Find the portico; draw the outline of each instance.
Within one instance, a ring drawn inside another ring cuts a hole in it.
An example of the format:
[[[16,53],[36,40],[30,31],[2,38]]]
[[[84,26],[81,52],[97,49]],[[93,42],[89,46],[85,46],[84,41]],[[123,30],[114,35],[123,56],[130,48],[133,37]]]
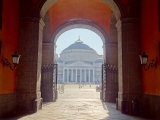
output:
[[[74,83],[72,84],[79,83],[85,83],[83,82],[88,83],[94,83],[94,75],[95,77],[94,72],[94,68],[90,67],[92,68],[84,68],[86,67],[79,68],[74,67],[70,68],[64,68],[63,73],[63,83]]]

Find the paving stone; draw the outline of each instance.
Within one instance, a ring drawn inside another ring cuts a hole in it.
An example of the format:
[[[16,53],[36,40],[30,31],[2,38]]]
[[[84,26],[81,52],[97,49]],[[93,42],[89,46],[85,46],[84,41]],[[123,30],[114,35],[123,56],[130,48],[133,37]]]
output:
[[[142,118],[141,118],[124,114],[123,115],[120,111],[116,110],[115,104],[111,103],[105,103],[105,104],[100,101],[100,93],[98,92],[96,92],[95,87],[97,86],[92,85],[91,89],[89,86],[84,86],[84,87],[80,89],[79,90],[78,85],[65,85],[65,90],[63,94],[58,94],[58,98],[56,102],[44,103],[42,109],[36,113],[24,116],[21,116],[16,118],[6,119],[9,120],[147,120]],[[107,106],[104,105],[107,104]]]

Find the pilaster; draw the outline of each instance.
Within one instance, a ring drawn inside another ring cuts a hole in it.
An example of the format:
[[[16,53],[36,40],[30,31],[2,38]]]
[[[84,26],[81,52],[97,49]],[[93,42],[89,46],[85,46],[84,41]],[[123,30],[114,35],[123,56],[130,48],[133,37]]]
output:
[[[43,42],[42,47],[42,62],[43,66],[45,64],[54,64],[54,57],[55,53],[54,55],[55,48],[55,44],[51,42]]]
[[[141,44],[140,37],[140,20],[137,18],[125,18],[119,20],[116,25],[118,32],[118,81],[119,85],[118,100],[118,109],[123,110],[121,109],[125,106],[122,106],[122,101],[127,101],[136,100],[140,99],[140,95],[142,94],[141,72],[141,68],[139,57],[139,55],[141,52],[140,48],[141,48],[140,42]]]
[[[41,73],[42,53],[42,44],[43,28],[44,24],[43,20],[39,18],[34,18],[24,17],[20,19],[20,25],[19,44],[18,51],[21,56],[21,57],[18,70],[17,79],[17,109],[21,111],[35,112],[40,109],[42,108],[42,101],[40,89],[41,81]]]

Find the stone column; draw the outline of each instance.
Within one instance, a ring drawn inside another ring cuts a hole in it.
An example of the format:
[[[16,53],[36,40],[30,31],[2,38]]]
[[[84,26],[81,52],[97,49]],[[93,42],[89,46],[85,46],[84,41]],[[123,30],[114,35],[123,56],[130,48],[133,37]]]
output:
[[[119,86],[118,99],[118,109],[122,110],[125,106],[122,105],[122,102],[125,101],[130,101],[136,99],[138,100],[140,96],[142,93],[141,73],[141,67],[139,58],[139,54],[141,53],[140,47],[141,49],[140,26],[140,20],[135,18],[124,18],[126,19],[121,19],[117,22],[116,26],[118,31],[118,82]]]
[[[50,37],[50,31],[49,33],[50,29],[50,19],[49,12],[46,12],[46,13],[43,20],[44,20],[45,24],[43,31],[43,41],[42,56],[42,64],[54,64],[55,62],[55,57],[53,56],[56,56],[56,47],[55,42],[54,44]]]
[[[113,65],[118,66],[118,42],[117,38],[118,40],[117,33],[117,29],[115,25],[117,22],[116,18],[115,17],[114,13],[112,13],[111,16],[110,32],[109,37],[109,41],[106,41],[103,47],[105,48],[104,51],[105,49],[105,54],[104,59],[105,57],[105,62],[106,64],[110,64]]]
[[[86,69],[84,69],[84,82],[86,82]]]
[[[67,69],[67,84],[69,81],[69,69]]]
[[[42,50],[42,63],[43,65],[48,64],[54,64],[54,50],[55,52],[54,47],[55,47],[54,43],[50,42],[51,43],[47,42],[49,43],[43,43]]]
[[[89,70],[89,83],[90,81],[90,68]]]
[[[95,83],[94,78],[94,73],[95,75],[94,70],[93,68],[93,70],[93,83]]]
[[[72,76],[71,74],[72,77],[71,78],[73,82],[73,68],[72,70]]]
[[[65,81],[64,82],[65,78],[64,80],[65,73],[65,69],[63,67],[63,84]]]
[[[43,20],[39,18],[35,18],[23,17],[24,18],[20,18],[20,25],[19,42],[18,51],[21,56],[19,65],[18,69],[17,80],[17,109],[29,112],[35,112],[42,108],[42,101],[40,88],[41,84],[41,75],[42,55],[42,46],[43,28],[44,24]]]
[[[80,69],[80,84],[82,81],[82,69]]]
[[[75,82],[77,82],[77,68],[76,71],[76,78]]]

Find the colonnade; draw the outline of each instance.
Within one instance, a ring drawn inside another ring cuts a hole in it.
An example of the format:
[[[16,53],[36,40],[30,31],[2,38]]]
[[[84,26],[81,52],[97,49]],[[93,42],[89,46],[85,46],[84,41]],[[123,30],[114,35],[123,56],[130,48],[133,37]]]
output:
[[[73,83],[85,83],[83,82],[88,83],[94,83],[94,76],[95,74],[94,69],[69,69],[65,68],[67,69],[63,69],[63,83],[70,83],[68,82]]]

